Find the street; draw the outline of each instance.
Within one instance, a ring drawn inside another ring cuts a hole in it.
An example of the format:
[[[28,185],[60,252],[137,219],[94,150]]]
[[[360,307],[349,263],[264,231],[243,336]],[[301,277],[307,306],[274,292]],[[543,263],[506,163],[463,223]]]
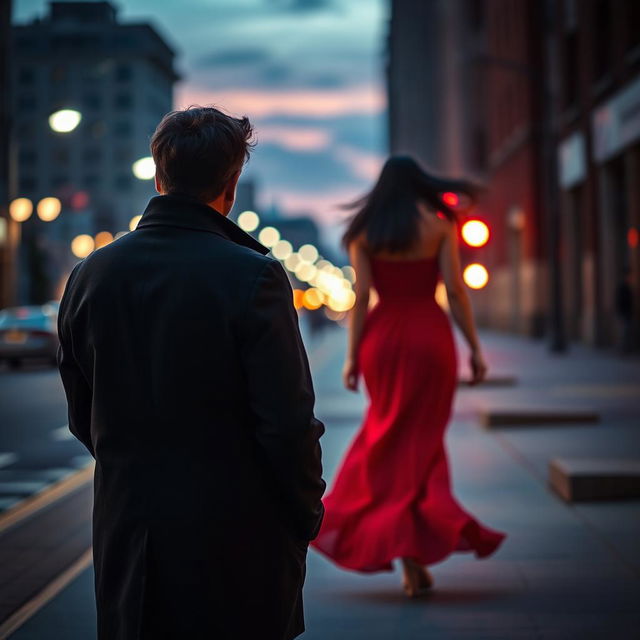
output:
[[[304,639],[444,639],[581,638],[631,639],[637,637],[640,615],[637,604],[640,596],[639,501],[631,500],[566,504],[547,484],[547,461],[557,456],[631,457],[640,444],[637,398],[640,363],[637,359],[625,359],[577,347],[568,359],[549,355],[543,343],[487,332],[483,334],[492,376],[516,376],[513,386],[489,385],[477,388],[459,387],[454,418],[447,438],[455,492],[462,504],[488,525],[507,532],[507,540],[494,556],[480,561],[460,552],[434,567],[435,587],[429,596],[409,601],[401,591],[399,573],[364,576],[340,570],[310,550],[305,596],[307,627]],[[340,378],[345,332],[336,328],[308,343],[317,396],[317,414],[328,426],[323,441],[325,477],[330,481],[344,451],[359,425],[366,398],[343,390]],[[91,569],[82,573],[11,636],[17,640],[87,640],[95,636]],[[71,443],[50,437],[65,415],[54,373],[34,370],[10,375],[18,392],[21,376],[40,380],[48,408],[29,408],[40,429],[25,425],[23,441],[13,436],[12,446],[28,460],[48,460],[61,465],[63,448],[69,462],[83,453]],[[544,407],[577,408],[589,406],[599,412],[598,423],[495,428],[483,428],[477,416],[486,409]],[[39,454],[32,458],[20,446],[29,432]],[[45,456],[47,446],[58,457]],[[462,362],[461,377],[467,373]]]
[[[84,447],[77,442],[69,432],[67,426],[67,409],[61,382],[56,368],[48,364],[25,363],[21,368],[14,370],[0,364],[0,402],[2,427],[0,431],[0,513],[14,505],[20,500],[39,491],[50,482],[61,478],[84,466],[90,460]]]

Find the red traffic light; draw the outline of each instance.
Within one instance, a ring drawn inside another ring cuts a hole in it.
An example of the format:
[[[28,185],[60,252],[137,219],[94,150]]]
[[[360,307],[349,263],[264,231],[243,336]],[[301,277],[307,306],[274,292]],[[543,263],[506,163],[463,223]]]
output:
[[[469,219],[464,222],[461,229],[462,238],[467,245],[471,247],[478,248],[487,244],[490,234],[489,228],[486,223],[478,219]]]

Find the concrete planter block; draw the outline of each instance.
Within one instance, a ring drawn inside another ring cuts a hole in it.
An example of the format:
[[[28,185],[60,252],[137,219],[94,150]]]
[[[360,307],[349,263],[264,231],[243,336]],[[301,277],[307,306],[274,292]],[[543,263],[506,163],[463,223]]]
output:
[[[640,498],[640,458],[633,459],[625,458],[559,458],[549,461],[549,484],[563,499],[570,502],[624,498]]]

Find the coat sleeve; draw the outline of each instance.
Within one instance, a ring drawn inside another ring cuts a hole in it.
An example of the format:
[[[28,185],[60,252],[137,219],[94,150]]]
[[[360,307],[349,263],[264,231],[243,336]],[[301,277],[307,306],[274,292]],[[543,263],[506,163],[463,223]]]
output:
[[[92,391],[89,383],[82,372],[74,356],[69,317],[69,310],[71,294],[78,264],[69,277],[60,305],[58,317],[58,330],[59,344],[57,354],[57,363],[67,399],[69,428],[75,437],[82,442],[92,455],[95,456],[90,434],[92,395]]]
[[[326,487],[322,477],[321,450],[319,440],[324,431],[324,426],[313,414],[314,394],[307,356],[300,334],[290,283],[280,263],[269,260],[257,280],[244,318],[240,349],[243,367],[248,385],[249,404],[256,423],[256,436],[259,449],[273,478],[295,532],[301,539],[308,541],[316,537],[323,515],[322,495]]]

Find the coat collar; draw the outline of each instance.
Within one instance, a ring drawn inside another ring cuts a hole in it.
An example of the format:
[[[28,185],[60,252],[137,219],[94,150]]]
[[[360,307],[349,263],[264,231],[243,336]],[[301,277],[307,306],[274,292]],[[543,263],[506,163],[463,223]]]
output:
[[[170,195],[162,195],[151,198],[138,224],[140,228],[155,226],[172,226],[202,230],[218,234],[236,243],[250,248],[264,255],[268,253],[269,249],[253,238],[225,216],[208,206],[186,195],[180,194],[172,194]]]

